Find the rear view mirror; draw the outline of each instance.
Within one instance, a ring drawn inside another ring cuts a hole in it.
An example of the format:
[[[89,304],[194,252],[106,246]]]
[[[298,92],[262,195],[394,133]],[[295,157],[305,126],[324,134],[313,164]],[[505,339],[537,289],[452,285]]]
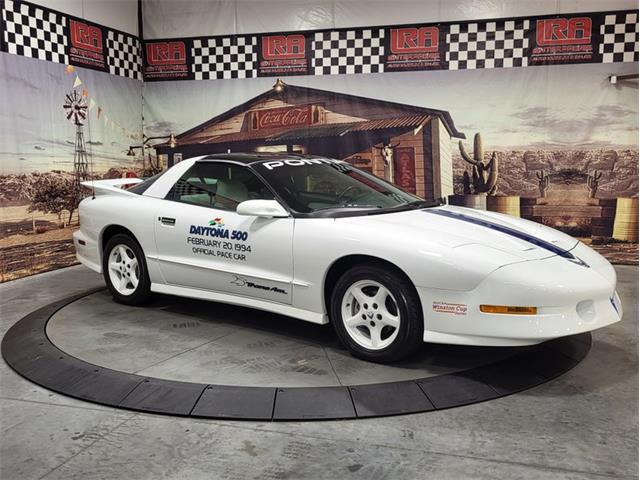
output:
[[[240,215],[261,217],[266,218],[275,218],[288,217],[289,213],[280,203],[275,200],[247,200],[238,204],[236,212]]]

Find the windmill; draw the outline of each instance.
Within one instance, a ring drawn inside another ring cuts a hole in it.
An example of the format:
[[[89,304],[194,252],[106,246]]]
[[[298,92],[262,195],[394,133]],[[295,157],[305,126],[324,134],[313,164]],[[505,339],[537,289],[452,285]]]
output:
[[[88,162],[83,133],[83,126],[87,116],[87,108],[86,100],[75,89],[65,95],[65,102],[63,106],[67,120],[76,124],[76,133],[74,159],[75,190],[78,194],[81,188],[80,184],[88,179]]]

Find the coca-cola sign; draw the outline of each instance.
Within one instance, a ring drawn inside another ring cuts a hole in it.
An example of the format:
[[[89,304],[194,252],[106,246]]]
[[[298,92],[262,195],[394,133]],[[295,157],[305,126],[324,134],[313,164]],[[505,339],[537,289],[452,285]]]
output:
[[[301,106],[285,107],[251,111],[251,130],[256,130],[281,127],[307,125],[311,125],[319,122],[319,111],[312,105],[305,105]]]

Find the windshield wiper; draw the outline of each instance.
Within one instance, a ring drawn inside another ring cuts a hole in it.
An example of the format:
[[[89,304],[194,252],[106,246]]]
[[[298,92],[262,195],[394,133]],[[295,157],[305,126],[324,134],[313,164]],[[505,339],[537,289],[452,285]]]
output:
[[[435,201],[430,201],[421,200],[417,201],[411,202],[405,205],[406,206],[414,208],[428,208],[438,206],[440,205],[440,203]]]
[[[363,208],[361,209],[374,208],[378,208],[376,209],[382,208],[384,208],[378,205],[340,205],[338,206],[333,206],[316,209],[313,211],[315,212],[334,209],[356,209]]]

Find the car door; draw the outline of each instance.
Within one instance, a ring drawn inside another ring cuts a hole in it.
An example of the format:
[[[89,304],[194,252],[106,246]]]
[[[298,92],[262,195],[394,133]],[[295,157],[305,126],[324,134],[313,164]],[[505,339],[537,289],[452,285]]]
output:
[[[175,184],[162,204],[155,223],[155,236],[160,268],[167,284],[226,293],[290,304],[292,299],[291,284],[293,273],[292,246],[293,218],[263,218],[238,215],[235,210],[240,202],[251,199],[274,199],[273,195],[263,182],[247,166],[221,161],[201,161],[195,163]]]

